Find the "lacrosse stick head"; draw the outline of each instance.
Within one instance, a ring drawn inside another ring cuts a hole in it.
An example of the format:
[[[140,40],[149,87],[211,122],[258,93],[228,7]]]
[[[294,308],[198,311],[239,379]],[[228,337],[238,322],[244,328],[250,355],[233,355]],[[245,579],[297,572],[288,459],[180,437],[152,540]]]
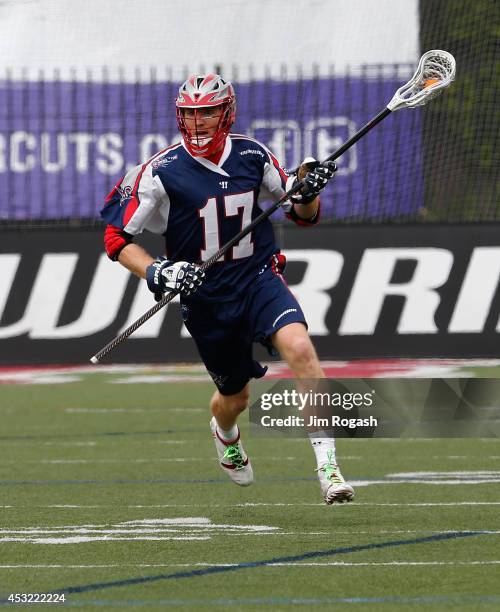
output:
[[[430,50],[423,55],[420,60],[415,73],[409,81],[397,90],[392,99],[386,107],[392,111],[402,108],[413,108],[424,105],[429,101],[438,95],[451,84],[455,77],[456,69],[456,65],[455,58],[449,52],[441,50]]]

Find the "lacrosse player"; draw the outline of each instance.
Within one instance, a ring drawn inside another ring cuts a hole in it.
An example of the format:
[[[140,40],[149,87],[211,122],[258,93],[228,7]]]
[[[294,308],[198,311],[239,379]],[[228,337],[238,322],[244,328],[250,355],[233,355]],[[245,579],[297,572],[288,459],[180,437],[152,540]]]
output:
[[[298,303],[287,287],[282,275],[286,260],[276,245],[271,223],[267,218],[230,250],[224,260],[216,263],[205,275],[197,263],[203,262],[260,214],[259,201],[268,198],[278,199],[300,178],[305,186],[283,206],[288,218],[299,225],[312,227],[319,219],[319,194],[337,170],[333,161],[322,165],[309,157],[294,176],[288,175],[271,152],[262,143],[243,135],[229,133],[235,119],[236,101],[233,86],[217,74],[192,75],[181,85],[176,101],[176,117],[182,141],[158,153],[145,163],[130,170],[109,194],[101,214],[106,222],[105,245],[108,256],[142,278],[158,300],[167,290],[180,293],[183,320],[197,345],[200,355],[217,388],[210,402],[212,417],[210,425],[221,467],[236,484],[246,486],[253,482],[252,466],[242,444],[236,420],[249,404],[249,379],[262,377],[266,370],[252,357],[252,344],[257,342],[277,350],[297,378],[317,379],[325,377],[308,333],[304,315]],[[327,504],[349,501],[355,496],[352,487],[344,481],[336,462],[333,437],[310,437],[316,455],[321,491]],[[132,240],[144,230],[164,235],[166,244],[166,256],[155,259]]]

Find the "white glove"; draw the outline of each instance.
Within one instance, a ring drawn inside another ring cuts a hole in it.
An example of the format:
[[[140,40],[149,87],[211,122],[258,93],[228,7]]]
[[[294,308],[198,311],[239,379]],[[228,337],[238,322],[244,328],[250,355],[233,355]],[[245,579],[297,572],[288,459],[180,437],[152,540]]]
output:
[[[311,203],[320,193],[324,188],[337,170],[337,165],[332,161],[328,161],[323,164],[312,158],[306,158],[299,168],[294,186],[301,178],[305,186],[289,199],[294,203],[304,205]]]
[[[175,291],[186,297],[195,292],[202,283],[205,275],[198,265],[187,262],[172,262],[163,257],[158,259],[146,269],[146,278],[148,287],[155,295],[155,299],[159,300],[164,292],[169,291]]]

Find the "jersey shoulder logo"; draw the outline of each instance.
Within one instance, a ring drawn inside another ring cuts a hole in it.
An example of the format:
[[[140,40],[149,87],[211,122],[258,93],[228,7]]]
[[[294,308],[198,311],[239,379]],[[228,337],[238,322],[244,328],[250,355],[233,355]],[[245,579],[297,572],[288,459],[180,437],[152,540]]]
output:
[[[120,196],[120,204],[119,202],[120,208],[132,198],[132,195],[133,187],[129,185],[123,187],[119,186],[117,189]]]
[[[264,158],[266,156],[265,155],[261,150],[257,149],[246,149],[242,151],[241,150],[239,154],[242,156],[251,154],[252,155],[258,155]]]
[[[156,169],[166,166],[175,160],[178,159],[178,155],[176,154],[172,156],[167,156],[159,159],[152,162],[152,166],[155,170]]]

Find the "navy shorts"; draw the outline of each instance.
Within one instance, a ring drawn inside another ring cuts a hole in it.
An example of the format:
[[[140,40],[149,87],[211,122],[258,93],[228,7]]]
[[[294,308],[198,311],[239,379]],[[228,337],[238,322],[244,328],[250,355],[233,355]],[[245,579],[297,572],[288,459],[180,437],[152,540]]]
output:
[[[253,342],[259,342],[269,348],[270,344],[269,337],[283,326],[295,322],[306,323],[304,315],[297,301],[286,285],[282,277],[267,267],[248,288],[247,292],[236,300],[227,302],[200,302],[192,301],[182,304],[182,314],[184,322],[198,348],[201,357],[218,390],[225,395],[230,395],[240,392],[251,378],[261,378],[267,369],[253,359]]]

